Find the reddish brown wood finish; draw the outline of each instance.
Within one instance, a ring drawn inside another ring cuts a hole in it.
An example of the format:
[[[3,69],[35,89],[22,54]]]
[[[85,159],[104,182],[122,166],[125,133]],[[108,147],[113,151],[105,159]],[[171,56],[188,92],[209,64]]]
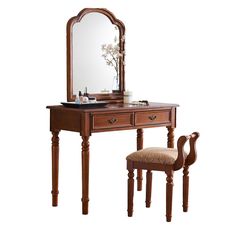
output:
[[[189,166],[195,162],[197,156],[196,151],[195,143],[199,136],[199,133],[195,132],[188,136],[181,136],[178,140],[177,144],[178,154],[176,161],[173,165],[168,165],[157,163],[149,163],[141,161],[135,161],[127,160],[127,170],[131,173],[136,169],[148,170],[146,175],[147,179],[146,190],[146,207],[150,207],[151,199],[152,177],[151,170],[164,171],[166,174],[166,221],[169,222],[171,221],[172,213],[172,206],[173,184],[173,175],[174,171],[178,170],[184,167],[183,174],[184,172],[183,179],[183,210],[185,213],[188,209],[188,202],[189,180],[189,175],[188,177],[189,172],[188,170]],[[128,202],[128,216],[132,216],[131,211],[133,212],[133,192],[128,194],[129,197]],[[184,146],[188,139],[189,140],[190,146],[190,151],[188,155],[184,153]],[[128,187],[128,191],[132,191],[131,187]]]
[[[188,174],[189,174],[188,168],[190,167],[186,166],[185,166],[183,170],[183,211],[186,212],[188,211],[188,201],[189,185],[189,178]]]
[[[143,129],[137,129],[137,150],[139,150],[143,149]],[[139,169],[137,171],[137,191],[141,191],[142,189],[142,181],[143,179],[142,175],[142,171],[143,170]]]
[[[119,31],[119,37],[120,53],[124,52],[125,48],[125,37],[124,39],[125,31],[125,26],[122,21],[121,21],[115,17],[113,13],[108,10],[104,8],[86,8],[81,11],[80,11],[78,15],[73,17],[68,21],[67,26],[67,101],[75,101],[75,95],[73,95],[73,70],[72,66],[73,64],[72,60],[73,56],[73,25],[78,22],[80,22],[83,17],[87,14],[92,13],[94,12],[103,14],[108,17],[112,24],[116,25],[118,27]],[[119,84],[120,88],[118,93],[102,94],[89,94],[96,97],[98,101],[100,100],[107,101],[111,103],[123,102],[123,93],[125,90],[125,72],[124,65],[125,55],[124,55],[120,58],[119,63],[119,79],[120,83]]]
[[[167,145],[168,148],[174,148],[174,128],[170,126],[167,127],[168,131],[167,138],[168,138]]]
[[[88,214],[88,210],[89,194],[89,137],[87,136],[82,136],[82,174],[82,210],[82,214]]]
[[[125,113],[119,114],[115,113],[111,114],[113,113],[109,114],[100,114],[92,116],[92,129],[96,131],[96,130],[105,129],[109,129],[127,127],[131,127],[134,125],[133,122],[133,113]]]
[[[152,184],[152,172],[151,170],[147,170],[146,175],[146,207],[149,208],[151,204],[151,200]]]
[[[133,213],[133,202],[134,186],[134,178],[133,180],[134,175],[133,170],[130,170],[128,174],[128,216],[131,217]]]
[[[152,103],[148,106],[132,106],[121,103],[119,104],[111,104],[104,108],[88,109],[83,108],[79,109],[73,108],[67,108],[63,106],[49,106],[46,108],[50,109],[50,129],[53,133],[52,144],[52,159],[53,161],[52,166],[53,201],[53,205],[57,206],[58,184],[58,175],[59,141],[58,134],[60,130],[79,132],[82,138],[82,214],[88,214],[89,188],[89,138],[92,133],[97,132],[102,132],[122,130],[137,129],[137,150],[142,149],[143,147],[143,128],[156,127],[175,127],[176,121],[175,112],[171,112],[179,105],[174,104]],[[167,122],[163,123],[163,121],[160,123],[156,122],[152,124],[143,122],[140,124],[135,124],[135,117],[141,113],[145,112],[156,113],[162,112],[163,111],[169,111],[170,118]],[[139,174],[138,185],[140,190],[142,186],[142,175]],[[142,165],[138,168],[135,169],[141,169]]]
[[[56,130],[63,130],[79,132],[81,129],[81,123],[83,123],[82,116],[82,112],[78,112],[78,110],[66,109],[50,109],[50,129],[51,131]]]
[[[52,206],[57,206],[58,204],[58,192],[59,194],[58,187],[58,181],[59,163],[59,139],[58,134],[59,136],[59,131],[52,131],[52,192],[51,190],[52,196]]]
[[[141,125],[146,124],[144,125],[151,124],[149,125],[165,123],[170,122],[170,117],[171,119],[170,112],[172,111],[168,110],[166,111],[164,110],[162,111],[158,111],[160,112],[155,111],[147,112],[141,112],[137,113],[135,121],[136,126],[137,125]]]
[[[137,129],[137,150],[139,150],[143,149],[143,129]]]
[[[166,221],[169,222],[171,221],[172,213],[172,203],[173,187],[173,172],[175,171],[171,170],[167,170],[165,171],[167,176],[166,179]]]

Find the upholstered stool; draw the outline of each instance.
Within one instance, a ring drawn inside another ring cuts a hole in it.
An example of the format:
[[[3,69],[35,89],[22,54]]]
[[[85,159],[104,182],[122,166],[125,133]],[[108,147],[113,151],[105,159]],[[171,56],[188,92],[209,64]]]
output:
[[[188,136],[181,136],[178,140],[177,145],[177,149],[171,148],[160,148],[156,147],[150,148],[146,148],[135,152],[127,156],[127,170],[129,171],[128,176],[128,216],[131,217],[133,213],[133,205],[134,183],[134,169],[143,169],[147,170],[146,177],[146,207],[150,207],[151,199],[152,177],[152,170],[163,171],[167,174],[166,182],[166,219],[169,223],[171,221],[172,211],[172,202],[173,180],[173,175],[174,171],[181,169],[183,166],[183,211],[187,213],[188,207],[189,178],[189,171],[188,170],[190,165],[194,163],[196,159],[196,152],[195,143],[199,136],[199,133],[195,132]],[[184,146],[187,140],[189,140],[190,150],[188,154],[184,151]]]

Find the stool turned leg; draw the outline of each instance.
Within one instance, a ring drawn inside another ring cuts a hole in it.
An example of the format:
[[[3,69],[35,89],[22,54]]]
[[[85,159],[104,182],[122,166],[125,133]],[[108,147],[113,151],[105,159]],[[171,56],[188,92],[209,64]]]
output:
[[[142,182],[143,178],[142,175],[142,171],[143,170],[139,169],[137,171],[137,191],[142,191]]]
[[[173,187],[173,170],[169,170],[167,171],[166,172],[167,177],[166,179],[167,183],[166,184],[166,221],[169,222],[171,221],[172,213],[172,203]]]
[[[149,208],[151,204],[151,200],[152,184],[152,173],[149,169],[146,173],[146,207]]]
[[[189,186],[189,175],[188,177],[189,172],[188,170],[189,166],[185,166],[183,170],[183,211],[186,212],[188,211],[188,202]]]
[[[133,169],[131,170],[129,170],[128,177],[128,216],[131,217],[132,217],[133,213],[133,203],[134,187],[134,181],[133,177],[134,177]]]

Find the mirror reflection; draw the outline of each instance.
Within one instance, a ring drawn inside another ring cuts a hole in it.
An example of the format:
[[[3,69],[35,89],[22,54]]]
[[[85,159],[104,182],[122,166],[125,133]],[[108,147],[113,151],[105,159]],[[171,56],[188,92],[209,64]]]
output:
[[[112,24],[108,17],[100,13],[92,12],[84,16],[80,22],[76,22],[73,26],[73,42],[73,65],[72,69],[73,77],[73,94],[76,95],[80,91],[84,92],[86,86],[88,93],[110,93],[115,90],[119,90],[119,62],[121,55],[119,45],[119,30],[116,25]]]

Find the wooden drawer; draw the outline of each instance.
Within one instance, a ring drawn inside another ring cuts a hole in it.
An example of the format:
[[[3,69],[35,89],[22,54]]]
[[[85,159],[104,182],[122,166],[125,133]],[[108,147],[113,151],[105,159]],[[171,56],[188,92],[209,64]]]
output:
[[[157,124],[170,123],[171,121],[171,111],[169,110],[166,110],[162,111],[155,111],[141,112],[137,112],[135,115],[135,125],[153,125]]]
[[[131,113],[126,113],[116,114],[110,113],[112,114],[96,114],[92,115],[92,129],[95,130],[99,130],[104,129],[104,130],[116,128],[128,127],[132,127],[133,125],[133,114]]]

